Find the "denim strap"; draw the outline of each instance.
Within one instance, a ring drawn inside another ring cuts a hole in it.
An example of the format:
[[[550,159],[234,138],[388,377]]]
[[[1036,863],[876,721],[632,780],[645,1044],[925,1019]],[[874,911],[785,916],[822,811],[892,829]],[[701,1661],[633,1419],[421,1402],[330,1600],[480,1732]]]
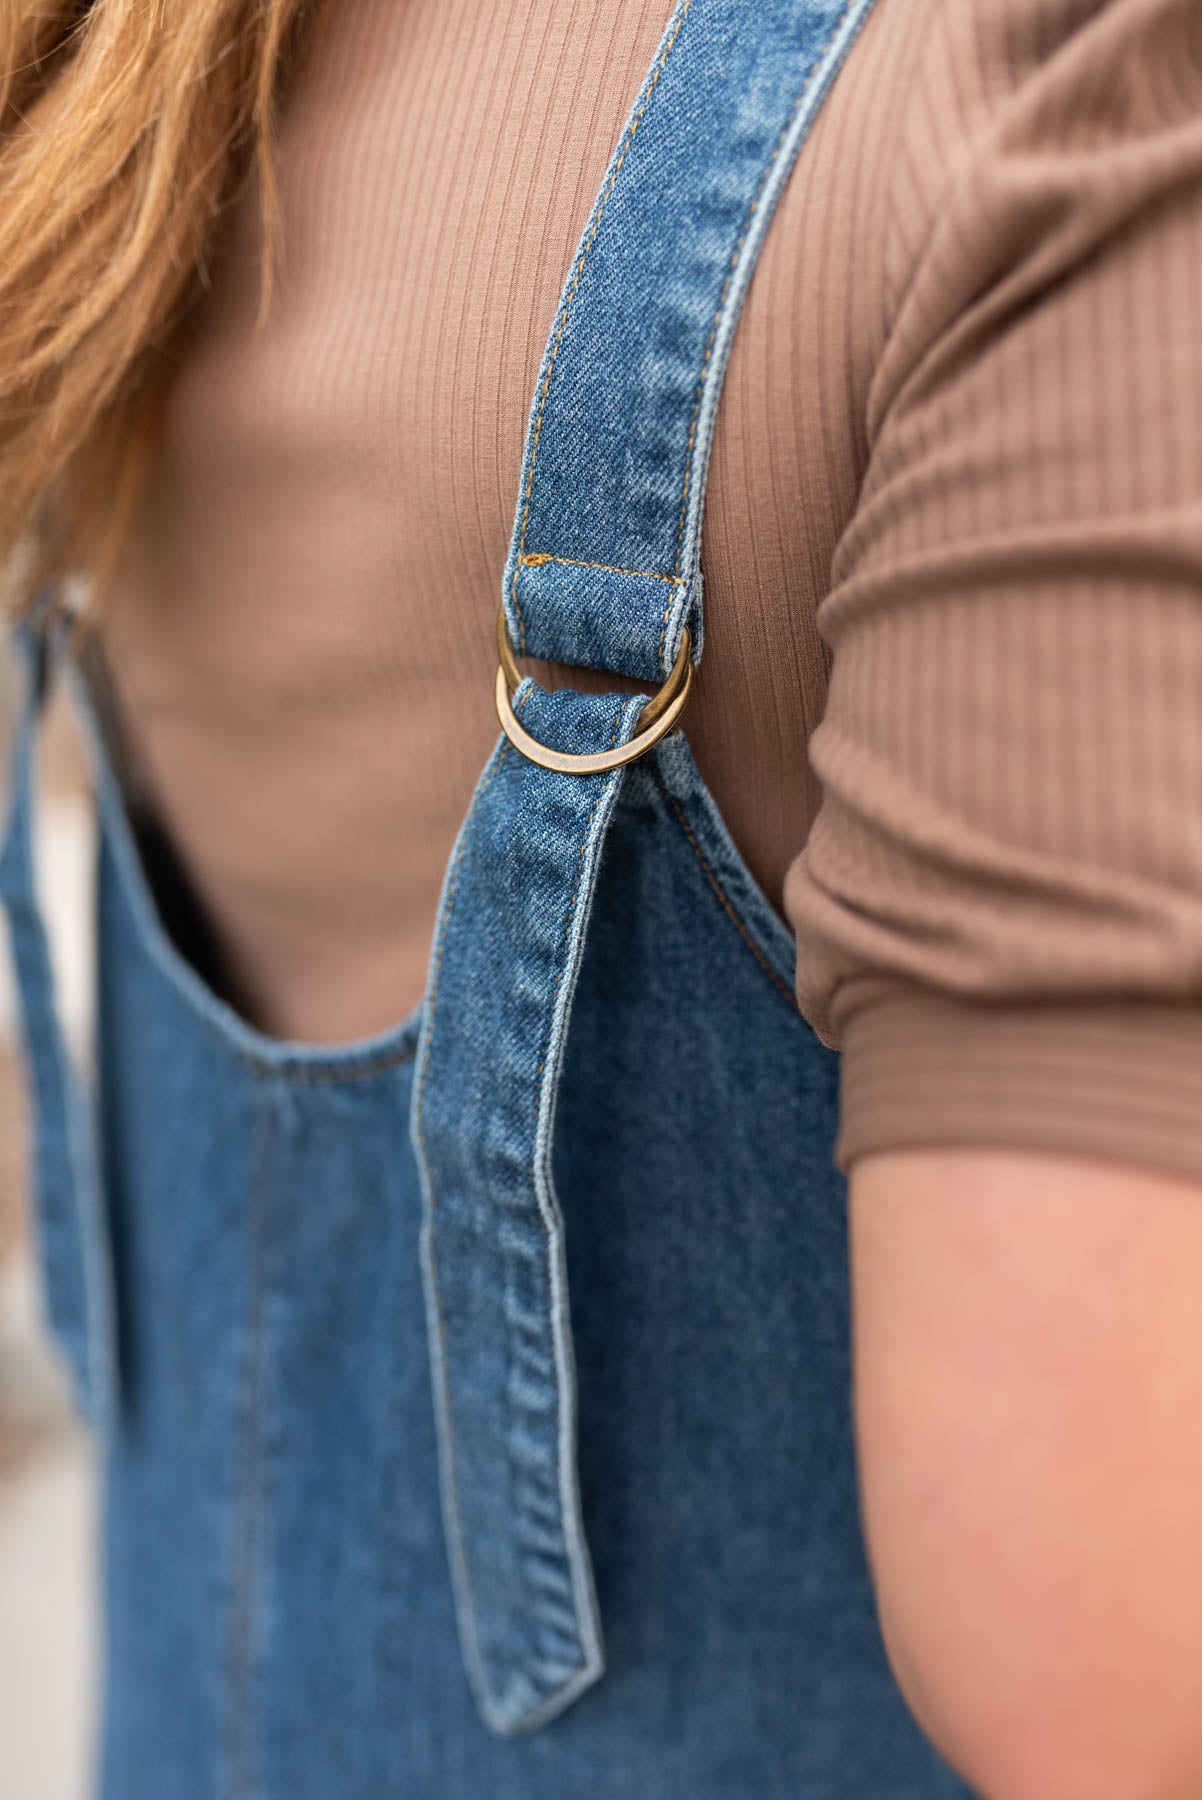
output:
[[[30,1086],[32,1177],[45,1304],[50,1326],[67,1361],[80,1411],[103,1429],[114,1421],[117,1399],[117,1367],[112,1283],[94,1101],[71,1062],[58,1012],[50,950],[37,894],[34,846],[37,729],[53,672],[54,646],[50,630],[37,623],[20,627],[16,635],[24,686],[20,716],[12,748],[9,813],[0,855],[0,898],[5,906],[20,999],[27,1074]]]
[[[484,1721],[502,1735],[532,1728],[551,1718],[601,1676],[605,1658],[576,1472],[576,1400],[562,1223],[551,1180],[555,1100],[598,869],[626,770],[586,776],[542,770],[502,740],[481,779],[444,882],[415,1077],[412,1128],[424,1193],[423,1260],[447,1533],[465,1661]],[[503,594],[511,637],[518,652],[657,680],[671,668],[686,623],[701,640],[700,519],[713,419],[731,337],[768,221],[804,135],[873,0],[679,0],[617,148],[569,274],[536,386]],[[573,754],[605,749],[629,738],[643,699],[546,692],[525,680],[514,698],[523,724],[539,742]]]
[[[569,272],[536,384],[503,594],[512,642],[519,653],[655,681],[670,672],[686,625],[701,653],[700,533],[706,475],[716,408],[738,314],[779,194],[828,88],[868,11],[872,0],[679,0],[617,146]]]

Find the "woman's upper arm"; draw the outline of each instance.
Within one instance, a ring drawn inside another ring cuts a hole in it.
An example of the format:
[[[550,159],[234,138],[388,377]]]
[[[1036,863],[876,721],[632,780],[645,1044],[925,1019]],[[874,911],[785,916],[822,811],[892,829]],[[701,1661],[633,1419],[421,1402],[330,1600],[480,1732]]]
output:
[[[1202,1791],[1202,1183],[1079,1158],[1005,1150],[908,1150],[865,1157],[852,1172],[852,1219],[858,1449],[866,1531],[887,1645],[908,1700],[931,1737],[990,1800],[1194,1800]]]
[[[819,620],[833,656],[827,709],[810,745],[824,803],[785,889],[798,937],[798,997],[818,1031],[845,1050],[840,1160],[907,1144],[998,1143],[1107,1155],[1202,1176],[1202,11],[1195,0],[975,0],[943,7],[929,56],[968,58],[958,84],[994,97],[961,139],[925,119],[919,80],[897,162],[921,171],[925,233],[912,261],[892,261],[890,316],[870,393],[868,463],[858,507],[839,546]],[[950,163],[932,161],[931,143],[947,144]]]
[[[798,939],[798,997],[816,1029],[843,1049],[840,1159],[852,1178],[858,1422],[867,1531],[890,1651],[919,1718],[992,1800],[1195,1800],[1202,1791],[1202,9],[1192,0],[974,0],[942,8],[929,54],[954,67],[968,125],[950,161],[936,167],[948,120],[926,118],[918,79],[896,165],[905,195],[926,195],[920,231],[911,204],[894,246],[882,351],[869,399],[867,475],[819,619],[834,659],[827,710],[811,746],[825,801],[785,891]]]

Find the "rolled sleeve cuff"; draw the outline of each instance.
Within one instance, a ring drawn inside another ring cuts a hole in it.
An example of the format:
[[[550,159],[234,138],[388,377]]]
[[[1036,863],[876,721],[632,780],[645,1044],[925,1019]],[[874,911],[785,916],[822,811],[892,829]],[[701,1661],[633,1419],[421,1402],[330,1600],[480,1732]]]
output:
[[[1036,1004],[971,1003],[890,986],[857,1003],[842,1020],[841,1118],[835,1157],[844,1173],[864,1154],[907,1147],[944,1145],[1044,1149],[1137,1163],[1202,1179],[1202,1006],[1120,1002]]]

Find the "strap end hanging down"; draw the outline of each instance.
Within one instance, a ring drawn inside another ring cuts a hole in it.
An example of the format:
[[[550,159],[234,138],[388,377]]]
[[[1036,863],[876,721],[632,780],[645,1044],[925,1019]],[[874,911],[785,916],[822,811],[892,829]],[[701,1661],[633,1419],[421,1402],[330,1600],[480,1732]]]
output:
[[[423,1188],[422,1255],[447,1538],[465,1662],[483,1720],[498,1735],[514,1735],[543,1725],[598,1680],[604,1669],[602,1634],[577,1476],[577,1404],[563,1224],[551,1174],[555,1103],[601,855],[624,775],[622,766],[582,777],[549,771],[520,755],[503,738],[482,777],[448,870],[435,941],[414,1085],[412,1136]],[[522,711],[537,739],[572,751],[629,737],[643,698],[547,692],[526,683]]]

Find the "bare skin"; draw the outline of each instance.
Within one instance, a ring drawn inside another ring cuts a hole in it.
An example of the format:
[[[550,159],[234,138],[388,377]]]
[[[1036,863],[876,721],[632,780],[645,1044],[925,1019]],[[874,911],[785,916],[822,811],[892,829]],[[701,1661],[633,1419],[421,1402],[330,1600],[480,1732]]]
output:
[[[886,1644],[915,1715],[947,1757],[988,1800],[1197,1800],[1202,1794],[1202,1186],[1168,1174],[1053,1154],[948,1148],[867,1155],[854,1166],[851,1188],[858,1439],[864,1514]]]

